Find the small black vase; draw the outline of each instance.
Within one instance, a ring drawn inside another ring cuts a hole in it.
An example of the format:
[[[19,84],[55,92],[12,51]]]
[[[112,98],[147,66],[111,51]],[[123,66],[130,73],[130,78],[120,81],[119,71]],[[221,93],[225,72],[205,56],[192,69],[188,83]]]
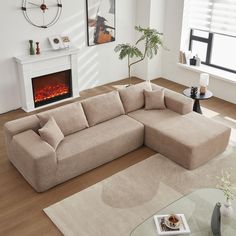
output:
[[[194,57],[190,59],[190,65],[195,66],[196,66],[197,61],[195,57],[194,55]]]
[[[221,215],[220,211],[221,203],[217,202],[215,206],[213,212],[211,220],[211,226],[212,232],[214,236],[221,236]]]
[[[198,87],[192,86],[191,88],[191,92],[190,93],[192,98],[196,97],[196,96],[198,92]]]

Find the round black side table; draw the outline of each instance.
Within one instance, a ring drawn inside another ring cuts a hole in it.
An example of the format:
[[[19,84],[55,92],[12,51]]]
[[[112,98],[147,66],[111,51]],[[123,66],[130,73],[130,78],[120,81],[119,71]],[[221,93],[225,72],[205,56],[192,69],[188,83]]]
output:
[[[183,91],[183,93],[184,95],[193,99],[194,99],[193,111],[197,112],[198,113],[202,114],[202,112],[200,104],[200,100],[205,100],[210,99],[213,95],[214,94],[210,91],[208,89],[204,95],[201,95],[199,92],[195,95],[197,96],[192,96],[191,93],[191,88],[188,88]]]

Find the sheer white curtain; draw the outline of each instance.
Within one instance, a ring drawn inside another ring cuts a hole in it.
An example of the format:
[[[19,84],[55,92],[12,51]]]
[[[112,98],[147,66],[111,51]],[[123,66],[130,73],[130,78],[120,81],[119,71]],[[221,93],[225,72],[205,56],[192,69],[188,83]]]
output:
[[[205,30],[209,32],[218,33],[227,35],[236,36],[236,0],[189,0],[190,6],[189,8],[190,12],[190,27],[196,29]]]

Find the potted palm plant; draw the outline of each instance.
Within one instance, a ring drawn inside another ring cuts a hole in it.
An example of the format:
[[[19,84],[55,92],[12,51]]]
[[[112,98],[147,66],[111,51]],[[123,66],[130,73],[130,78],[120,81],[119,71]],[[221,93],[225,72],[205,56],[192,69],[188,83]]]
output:
[[[142,34],[141,35],[140,37],[134,45],[132,45],[128,43],[120,44],[115,47],[115,52],[119,52],[119,59],[123,59],[127,57],[128,63],[128,73],[130,84],[131,85],[132,84],[131,73],[131,68],[133,65],[142,61],[147,57],[150,59],[152,59],[154,55],[157,55],[159,47],[163,47],[163,43],[161,37],[163,34],[158,32],[156,29],[144,28],[140,27],[142,26],[137,26],[136,25],[135,30]],[[144,42],[144,51],[142,52],[138,47],[138,45],[142,42]],[[136,61],[131,59],[136,58]]]

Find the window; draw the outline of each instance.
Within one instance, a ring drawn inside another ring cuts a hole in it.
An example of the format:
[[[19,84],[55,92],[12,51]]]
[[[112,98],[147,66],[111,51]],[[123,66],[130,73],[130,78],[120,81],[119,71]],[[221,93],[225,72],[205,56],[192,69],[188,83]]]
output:
[[[236,47],[236,37],[228,36],[215,33],[211,33],[202,31],[198,30],[191,29],[190,33],[190,37],[189,50],[192,51],[193,55],[198,55],[199,58],[201,58],[203,64],[221,69],[231,72],[236,73],[236,61],[235,57]],[[202,36],[195,36],[200,35]]]
[[[204,31],[196,30],[191,30],[190,36],[190,40],[189,49],[194,55],[198,55],[201,59],[203,63],[208,64],[209,64],[209,59],[210,49],[212,42],[212,34]]]
[[[214,40],[212,45],[212,49],[211,62],[213,65],[220,65],[225,68],[231,68],[232,70],[235,69],[236,71],[236,60],[235,56],[236,50],[236,38],[232,37],[229,37],[224,35],[214,34]],[[223,47],[221,46],[224,45]]]
[[[191,50],[194,55],[198,55],[201,59],[204,64],[221,69],[236,73],[236,61],[235,57],[236,47],[236,0],[185,0],[185,15],[187,10],[187,12],[190,31],[189,50]]]

